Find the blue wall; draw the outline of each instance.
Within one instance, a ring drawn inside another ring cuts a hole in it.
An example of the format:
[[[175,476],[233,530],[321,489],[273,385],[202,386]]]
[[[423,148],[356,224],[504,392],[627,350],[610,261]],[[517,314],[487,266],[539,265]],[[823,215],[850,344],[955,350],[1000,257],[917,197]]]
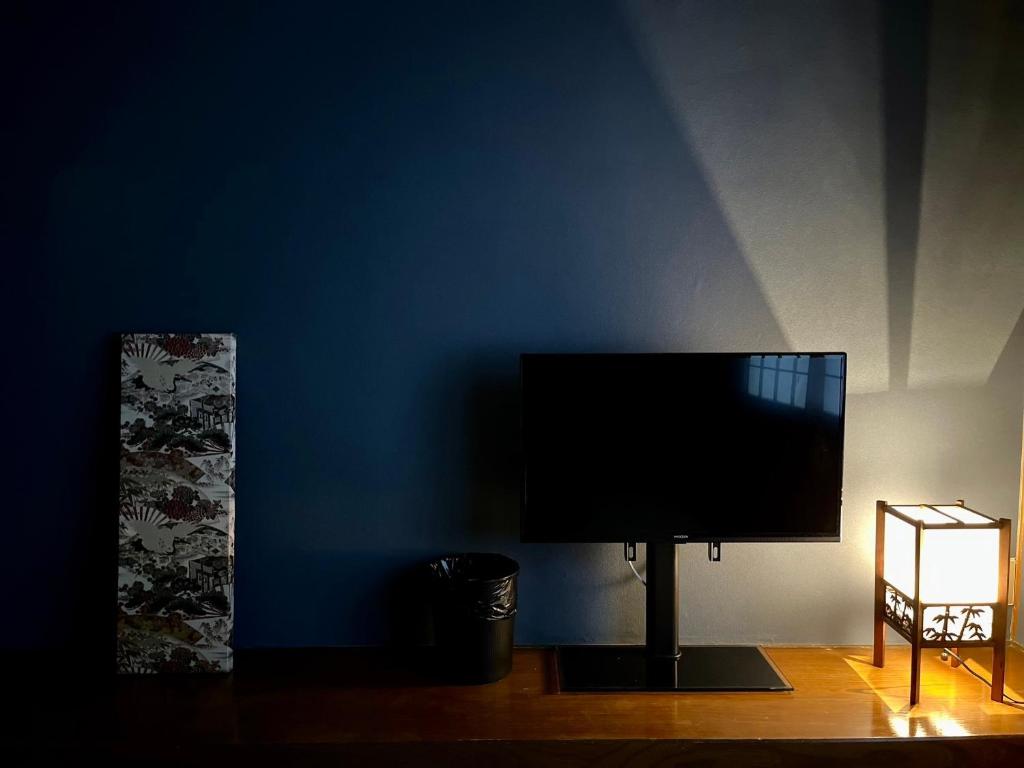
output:
[[[517,539],[516,380],[519,351],[553,349],[673,349],[686,342],[685,331],[655,298],[662,280],[680,267],[676,245],[689,217],[699,218],[718,260],[700,265],[702,274],[728,269],[738,290],[758,298],[734,245],[613,5],[537,3],[419,4],[379,10],[266,8],[175,13],[129,8],[87,18],[26,18],[22,51],[32,63],[18,139],[26,218],[16,221],[11,255],[20,263],[15,303],[28,347],[17,358],[34,373],[29,391],[16,386],[15,431],[30,437],[19,449],[17,505],[34,513],[10,515],[9,541],[25,541],[5,563],[18,583],[11,609],[26,619],[15,644],[56,644],[75,632],[85,604],[105,615],[106,600],[79,596],[82,573],[105,599],[102,558],[111,541],[115,374],[111,335],[123,330],[235,331],[239,338],[239,459],[237,637],[239,645],[363,643],[387,638],[387,613],[377,608],[398,566],[450,548],[508,548]],[[522,616],[521,635],[540,641],[563,630],[533,609]],[[661,244],[662,257],[639,259],[636,239]]]
[[[5,646],[95,644],[111,625],[116,515],[116,333],[127,330],[234,331],[239,339],[239,495],[237,521],[237,642],[239,646],[377,643],[402,637],[403,575],[410,564],[454,548],[511,552],[523,562],[520,642],[615,637],[615,616],[599,617],[592,599],[609,586],[591,567],[618,553],[593,548],[518,545],[516,358],[521,351],[785,348],[787,343],[617,3],[465,3],[304,7],[291,4],[161,10],[141,4],[89,12],[25,10],[11,20],[6,54],[22,73],[5,142],[15,164],[5,190],[8,333],[7,429],[14,436],[12,493],[5,504],[5,614],[20,616],[19,632],[4,633]],[[840,14],[840,28],[875,37]]]

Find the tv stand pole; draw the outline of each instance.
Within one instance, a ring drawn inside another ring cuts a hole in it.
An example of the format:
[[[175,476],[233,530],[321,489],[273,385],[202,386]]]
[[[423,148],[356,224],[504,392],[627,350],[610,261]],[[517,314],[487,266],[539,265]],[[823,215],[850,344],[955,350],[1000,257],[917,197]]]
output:
[[[648,656],[653,660],[664,659],[675,661],[680,658],[679,633],[679,607],[680,603],[679,582],[679,557],[676,543],[649,542],[647,546],[646,577],[646,648]]]
[[[646,570],[646,646],[595,645],[557,647],[559,689],[568,692],[609,692],[648,691],[674,692],[697,691],[784,691],[793,689],[758,646],[707,645],[679,647],[680,598],[678,545],[671,542],[648,542]]]

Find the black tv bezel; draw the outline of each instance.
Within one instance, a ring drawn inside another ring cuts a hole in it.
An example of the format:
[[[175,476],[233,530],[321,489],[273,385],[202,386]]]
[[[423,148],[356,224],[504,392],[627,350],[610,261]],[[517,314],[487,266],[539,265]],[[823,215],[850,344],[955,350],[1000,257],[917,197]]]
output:
[[[802,543],[817,542],[842,543],[843,472],[845,459],[845,430],[848,359],[845,351],[750,351],[746,352],[649,352],[627,353],[606,352],[590,353],[521,353],[519,361],[521,461],[520,494],[520,541],[524,543],[575,543],[586,544],[619,543],[630,541],[689,543]],[[803,535],[765,533],[757,536],[742,537],[728,536],[690,536],[684,533],[653,537],[588,538],[574,536],[570,538],[534,537],[528,534],[526,427],[524,400],[524,359],[529,358],[554,357],[652,357],[676,356],[697,357],[728,357],[743,358],[757,355],[766,356],[798,355],[803,356],[843,356],[843,368],[839,438],[839,456],[837,486],[839,491],[835,514],[835,532],[816,532]]]

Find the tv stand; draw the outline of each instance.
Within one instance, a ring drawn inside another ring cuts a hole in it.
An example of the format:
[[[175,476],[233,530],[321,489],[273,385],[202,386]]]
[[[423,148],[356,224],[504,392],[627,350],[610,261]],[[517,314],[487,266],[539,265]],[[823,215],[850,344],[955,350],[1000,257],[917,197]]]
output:
[[[557,647],[559,689],[566,692],[635,691],[785,691],[793,689],[758,646],[679,646],[679,562],[677,544],[669,542],[649,542],[647,546],[646,601],[646,646],[591,645]]]

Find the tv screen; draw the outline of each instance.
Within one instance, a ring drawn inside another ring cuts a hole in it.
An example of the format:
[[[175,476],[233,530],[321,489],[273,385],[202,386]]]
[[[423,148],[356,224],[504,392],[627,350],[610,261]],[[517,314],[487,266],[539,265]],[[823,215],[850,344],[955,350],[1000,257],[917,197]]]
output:
[[[846,353],[719,354],[526,354],[521,357],[522,417],[524,459],[521,529],[523,541],[539,542],[708,541],[838,541],[840,536],[846,364]]]

